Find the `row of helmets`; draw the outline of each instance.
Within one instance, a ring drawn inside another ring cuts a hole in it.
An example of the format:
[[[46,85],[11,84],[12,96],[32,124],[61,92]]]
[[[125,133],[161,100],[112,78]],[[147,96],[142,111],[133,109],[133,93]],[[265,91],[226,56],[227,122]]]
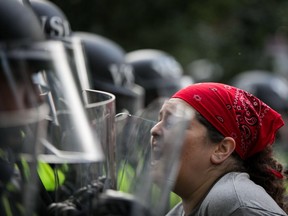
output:
[[[101,90],[109,92],[116,96],[116,112],[126,110],[131,113],[135,113],[139,110],[148,105],[154,99],[158,97],[169,97],[178,89],[193,82],[191,78],[183,76],[183,69],[179,62],[172,56],[164,51],[153,49],[143,49],[126,53],[124,49],[118,44],[110,39],[95,33],[72,31],[68,20],[64,13],[56,5],[51,2],[40,0],[31,0],[30,4],[39,17],[46,35],[50,38],[64,40],[77,41],[81,44],[84,54],[83,58],[86,63],[86,75],[84,70],[79,70],[77,75],[81,82],[80,84],[83,89],[89,88]]]
[[[159,97],[169,97],[175,91],[184,85],[181,66],[171,55],[159,50],[142,50],[126,53],[121,46],[109,39],[93,33],[71,31],[69,22],[63,12],[52,2],[44,0],[1,0],[0,5],[0,99],[0,125],[1,149],[0,153],[1,186],[13,180],[17,171],[25,181],[25,191],[20,190],[12,196],[8,196],[11,209],[0,208],[1,215],[6,215],[11,210],[17,212],[12,206],[20,203],[25,211],[18,215],[33,215],[32,210],[36,208],[39,215],[100,215],[106,211],[114,211],[115,215],[123,210],[124,205],[129,211],[143,209],[143,215],[150,215],[143,206],[154,206],[155,215],[163,214],[166,203],[158,203],[154,200],[163,200],[159,195],[167,195],[175,169],[171,164],[173,157],[177,158],[177,151],[170,149],[163,167],[157,171],[157,176],[161,176],[161,169],[170,180],[166,185],[162,183],[162,192],[158,194],[158,198],[150,199],[152,183],[148,180],[151,167],[149,165],[150,129],[156,122],[128,114],[138,114],[148,104]],[[137,172],[133,175],[126,191],[135,195],[135,190],[142,205],[138,205],[130,196],[116,194],[119,172],[123,177],[128,169],[119,168],[119,164],[124,161],[129,162]],[[177,137],[172,132],[169,141],[175,143],[182,138],[181,132]],[[160,105],[152,109],[153,115],[159,111]],[[177,131],[184,132],[185,123],[182,127],[176,127]],[[183,115],[183,120],[187,121],[188,115]],[[140,151],[145,153],[139,159]],[[179,123],[179,116],[174,123]],[[124,211],[121,215],[129,215]],[[103,199],[98,198],[103,193]],[[5,196],[1,191],[0,197]],[[115,115],[121,111],[122,115]],[[113,193],[107,189],[114,189]],[[40,188],[35,188],[38,183]]]
[[[208,79],[208,77],[218,80],[223,73],[220,66],[204,60],[193,61],[188,67],[192,76],[185,76],[181,65],[173,56],[161,50],[151,49],[142,49],[126,53],[121,46],[109,39],[93,33],[81,32],[72,32],[70,28],[70,24],[65,15],[56,5],[42,0],[31,0],[31,5],[41,19],[46,34],[51,38],[58,38],[77,41],[82,45],[84,50],[83,63],[77,65],[87,65],[86,69],[76,70],[83,89],[96,89],[109,92],[116,96],[116,113],[127,111],[132,114],[141,113],[147,117],[147,113],[143,112],[143,108],[147,109],[150,108],[148,116],[152,120],[157,120],[157,112],[163,101],[179,89],[194,82],[191,77],[195,77],[196,81]],[[231,84],[246,90],[258,97],[280,113],[286,113],[288,109],[288,84],[286,79],[279,74],[258,70],[253,70],[249,71],[245,71],[234,78],[230,83]],[[156,113],[152,113],[151,109],[156,111]]]
[[[191,77],[187,78],[183,73],[183,69],[179,62],[172,56],[164,51],[153,49],[144,49],[133,51],[126,53],[120,45],[109,39],[93,33],[81,32],[72,32],[70,28],[70,24],[64,13],[55,5],[51,2],[40,0],[31,0],[31,6],[40,18],[46,34],[51,38],[56,38],[64,40],[80,40],[84,48],[84,52],[88,67],[88,74],[83,73],[78,75],[82,83],[82,88],[92,88],[110,92],[116,95],[116,104],[117,112],[127,109],[131,113],[135,113],[140,109],[149,104],[156,98],[163,97],[169,97],[180,88],[194,82]],[[273,74],[267,71],[253,70],[240,73],[243,75],[235,76],[231,83],[232,84],[248,90],[256,95],[261,91],[259,86],[265,86],[272,89],[271,94],[275,94],[275,96],[265,96],[273,101],[283,101],[282,103],[269,102],[264,97],[264,101],[279,110],[278,106],[283,106],[287,107],[287,101],[283,102],[288,92],[287,87],[286,79],[279,75]],[[207,73],[217,66],[211,65],[211,63],[204,60],[198,60],[191,63],[188,67],[189,72],[192,76],[205,81],[205,78],[198,77]],[[216,72],[220,77],[223,72],[218,68]],[[254,86],[257,86],[257,90],[253,90]],[[259,93],[261,99],[263,92]],[[127,106],[126,100],[131,107]],[[217,81],[220,78],[214,77]],[[137,101],[134,104],[130,101]],[[197,69],[201,67],[207,69]],[[270,78],[271,82],[267,82]],[[200,74],[193,74],[198,72]]]

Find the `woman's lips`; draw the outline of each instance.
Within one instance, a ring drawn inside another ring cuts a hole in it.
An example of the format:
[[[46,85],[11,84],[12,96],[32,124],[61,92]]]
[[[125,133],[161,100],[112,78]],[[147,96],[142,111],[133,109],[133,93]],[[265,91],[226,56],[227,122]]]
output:
[[[161,159],[163,151],[162,152],[162,148],[158,147],[160,146],[154,145],[152,147],[152,151],[151,160],[152,158],[151,164],[154,165]]]

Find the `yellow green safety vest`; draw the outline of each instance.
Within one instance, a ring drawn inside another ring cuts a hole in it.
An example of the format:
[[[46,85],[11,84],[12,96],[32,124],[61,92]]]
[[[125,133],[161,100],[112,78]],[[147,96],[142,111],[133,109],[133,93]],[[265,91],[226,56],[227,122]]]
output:
[[[65,175],[63,171],[59,169],[54,170],[48,163],[40,162],[39,161],[37,171],[40,179],[42,183],[47,191],[53,191],[58,188],[56,187],[62,185],[63,185],[65,181]],[[55,170],[57,173],[57,180],[55,177]]]

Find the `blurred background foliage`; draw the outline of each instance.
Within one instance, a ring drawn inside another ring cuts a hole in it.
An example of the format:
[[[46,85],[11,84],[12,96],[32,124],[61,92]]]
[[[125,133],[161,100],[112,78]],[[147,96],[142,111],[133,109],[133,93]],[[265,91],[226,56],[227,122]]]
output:
[[[236,1],[226,0],[208,0],[204,1],[196,0],[111,0],[51,0],[63,10],[70,22],[73,31],[87,31],[102,35],[113,40],[124,48],[127,52],[138,49],[147,48],[161,49],[173,55],[184,67],[185,73],[190,74],[189,67],[190,63],[196,60],[205,59],[217,64],[224,73],[219,80],[226,82],[234,75],[245,70],[262,69],[271,71],[278,70],[275,65],[275,48],[279,43],[283,50],[286,44],[286,38],[288,34],[288,0],[240,0]]]

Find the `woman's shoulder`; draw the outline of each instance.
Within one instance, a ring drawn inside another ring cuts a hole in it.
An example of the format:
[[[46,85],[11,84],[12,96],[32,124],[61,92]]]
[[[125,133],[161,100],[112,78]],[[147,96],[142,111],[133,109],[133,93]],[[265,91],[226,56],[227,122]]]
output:
[[[235,172],[230,172],[221,177],[213,186],[209,192],[207,196],[217,197],[221,197],[221,200],[226,199],[224,198],[228,199],[227,202],[236,202],[240,204],[238,205],[242,205],[245,200],[247,200],[255,198],[255,199],[260,197],[260,199],[263,198],[267,197],[272,199],[264,189],[264,188],[259,185],[256,184],[252,181],[247,173]]]
[[[238,209],[256,209],[266,211],[276,212],[283,213],[281,209],[268,193],[260,186],[254,183],[249,177],[250,176],[246,173],[232,172],[225,175],[218,180],[211,189],[203,201],[201,205],[208,205],[210,210],[215,208],[216,209],[218,208],[223,210],[223,212],[228,212],[232,213]]]

